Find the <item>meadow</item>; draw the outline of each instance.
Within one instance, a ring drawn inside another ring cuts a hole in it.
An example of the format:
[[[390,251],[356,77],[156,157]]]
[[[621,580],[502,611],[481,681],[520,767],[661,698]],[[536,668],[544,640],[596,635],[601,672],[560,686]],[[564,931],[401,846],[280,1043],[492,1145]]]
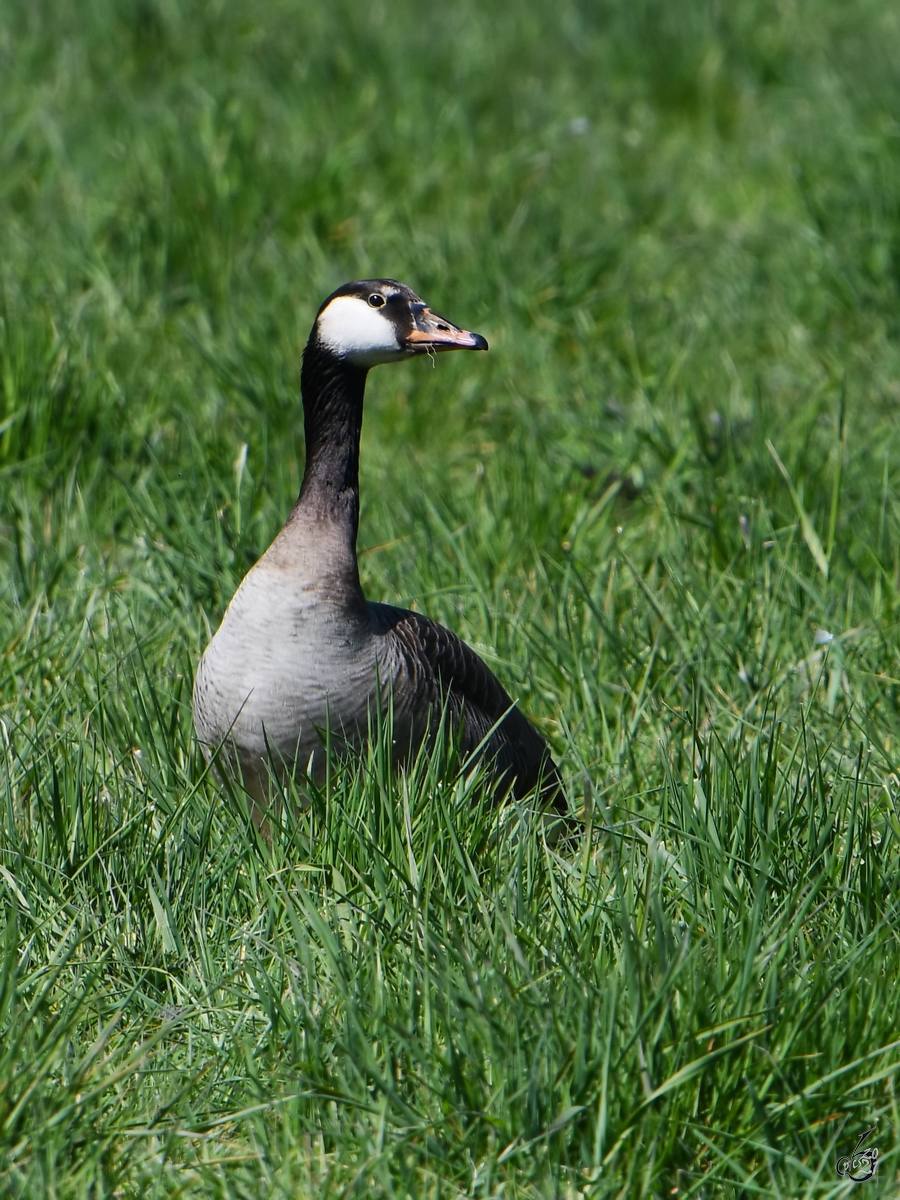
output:
[[[0,1190],[12,1198],[195,1197],[839,1197],[856,1186],[835,1168],[870,1127],[879,1168],[858,1194],[896,1196],[900,1163],[900,629],[900,10],[880,0],[580,0],[456,3],[187,0],[6,0],[0,15]],[[418,608],[455,629],[484,656],[550,741],[585,832],[554,848],[514,811],[497,814],[448,744],[391,779],[382,738],[356,763],[338,764],[312,808],[257,836],[243,801],[209,776],[192,732],[192,672],[237,583],[278,530],[297,493],[303,460],[299,358],[318,304],[346,279],[401,278],[450,319],[487,336],[492,351],[373,371],[362,445],[361,575],[369,597]]]

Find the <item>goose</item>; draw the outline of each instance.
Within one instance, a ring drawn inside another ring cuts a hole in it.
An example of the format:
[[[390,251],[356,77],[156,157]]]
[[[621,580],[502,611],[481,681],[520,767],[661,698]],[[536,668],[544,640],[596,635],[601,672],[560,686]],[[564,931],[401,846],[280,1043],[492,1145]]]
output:
[[[367,600],[361,588],[356,549],[359,518],[359,456],[364,394],[369,370],[376,365],[454,350],[488,350],[487,340],[440,317],[408,287],[390,278],[351,282],[335,290],[319,308],[302,358],[301,383],[307,458],[299,496],[282,530],[241,582],[199,664],[192,693],[195,728],[205,756],[238,777],[253,801],[251,811],[258,824],[265,825],[272,779],[309,776],[320,785],[326,774],[326,742],[346,753],[362,749],[376,713],[391,710],[395,765],[399,766],[423,744],[445,710],[463,753],[478,751],[486,757],[497,796],[533,797],[563,817],[567,810],[559,773],[545,742],[481,658],[455,634],[419,613]]]

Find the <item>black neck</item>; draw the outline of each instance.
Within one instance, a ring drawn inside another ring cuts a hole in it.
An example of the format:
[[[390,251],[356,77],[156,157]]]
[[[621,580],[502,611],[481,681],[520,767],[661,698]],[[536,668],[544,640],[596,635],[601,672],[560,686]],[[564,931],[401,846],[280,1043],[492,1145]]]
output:
[[[301,378],[306,448],[305,471],[296,509],[308,512],[315,517],[335,520],[346,526],[355,545],[359,515],[359,450],[367,369],[352,366],[311,341],[304,351]]]

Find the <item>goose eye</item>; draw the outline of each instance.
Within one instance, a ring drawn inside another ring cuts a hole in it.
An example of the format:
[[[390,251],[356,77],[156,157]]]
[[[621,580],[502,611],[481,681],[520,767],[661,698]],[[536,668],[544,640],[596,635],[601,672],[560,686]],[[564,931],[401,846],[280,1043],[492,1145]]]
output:
[[[384,296],[377,293],[373,293],[368,298],[369,305],[374,308],[379,308],[384,306],[386,302]]]

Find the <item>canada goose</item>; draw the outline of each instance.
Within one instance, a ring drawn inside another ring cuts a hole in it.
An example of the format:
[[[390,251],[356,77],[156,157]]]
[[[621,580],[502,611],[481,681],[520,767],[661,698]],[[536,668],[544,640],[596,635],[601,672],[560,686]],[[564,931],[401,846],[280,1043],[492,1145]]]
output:
[[[333,293],[320,307],[303,355],[301,378],[307,460],[299,497],[281,532],[241,583],[199,664],[192,697],[196,731],[208,757],[222,746],[221,760],[237,767],[245,788],[256,801],[255,818],[264,821],[271,767],[281,776],[308,771],[318,783],[326,774],[322,730],[329,729],[333,743],[351,749],[364,743],[374,711],[392,703],[397,764],[420,745],[445,706],[466,753],[483,745],[499,788],[526,798],[540,785],[540,803],[566,811],[559,775],[544,742],[482,660],[454,634],[420,614],[365,600],[360,584],[356,548],[359,513],[358,464],[365,384],[370,367],[426,354],[459,349],[488,350],[486,339],[439,318],[411,289],[389,278],[348,283]]]

